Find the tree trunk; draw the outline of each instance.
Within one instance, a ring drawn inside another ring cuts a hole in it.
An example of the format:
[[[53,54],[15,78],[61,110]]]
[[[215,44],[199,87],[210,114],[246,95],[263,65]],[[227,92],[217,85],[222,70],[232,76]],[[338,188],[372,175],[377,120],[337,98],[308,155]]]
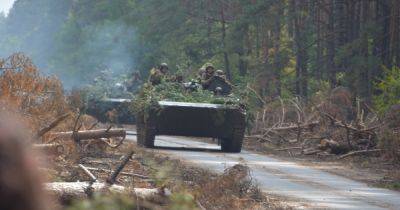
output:
[[[161,204],[166,202],[171,193],[168,189],[158,189],[136,188],[130,189],[122,186],[116,185],[110,185],[106,183],[102,183],[96,182],[91,185],[87,182],[54,182],[52,183],[47,183],[45,186],[46,190],[58,198],[61,202],[66,203],[76,199],[86,199],[90,197],[94,193],[114,193],[129,194],[145,200]]]
[[[230,68],[229,57],[226,44],[226,22],[225,15],[224,6],[222,3],[221,8],[221,19],[222,29],[221,27],[222,33],[222,44],[223,52],[225,67],[226,75],[229,81],[230,80],[232,79],[231,71]]]
[[[362,1],[361,4],[361,14],[360,12],[361,20],[361,36],[360,38],[361,42],[359,56],[364,59],[363,60],[363,64],[358,66],[358,78],[357,76],[358,95],[360,96],[368,102],[370,98],[371,94],[370,88],[369,83],[370,85],[370,67],[368,64],[369,51],[368,46],[368,34],[367,30],[369,11],[369,2],[367,1]]]
[[[71,114],[72,113],[67,113],[59,117],[52,122],[47,126],[38,131],[37,136],[39,138],[41,137],[48,132],[59,125],[61,122],[68,118]]]
[[[304,98],[307,98],[308,82],[308,71],[307,67],[308,63],[308,58],[306,46],[307,41],[306,36],[307,29],[306,24],[306,20],[307,16],[304,14],[307,8],[306,3],[302,2],[298,2],[294,1],[296,14],[295,15],[294,28],[295,32],[294,39],[296,50],[296,94]]]
[[[322,60],[323,50],[321,42],[322,37],[321,34],[321,11],[320,6],[318,1],[316,2],[315,3],[315,17],[314,22],[316,29],[316,54],[316,59],[314,71],[316,79],[319,85],[321,84],[322,78],[322,72],[321,70],[323,66],[322,64],[323,64]]]
[[[382,23],[382,30],[380,38],[379,36],[377,37],[381,39],[381,46],[379,51],[377,52],[381,54],[381,59],[383,63],[383,65],[389,68],[393,67],[392,66],[392,62],[390,58],[390,8],[390,4],[389,0],[378,0],[379,16],[378,15],[379,21],[383,22]],[[379,24],[379,22],[376,23]]]
[[[327,43],[327,70],[331,88],[333,88],[337,86],[336,72],[336,66],[334,61],[335,55],[335,37],[334,20],[335,22],[334,13],[334,0],[330,0],[331,5],[329,6],[330,8],[328,16],[328,27],[327,34],[328,32]]]
[[[274,52],[275,50],[274,62],[273,67],[274,65],[273,74],[274,72],[275,90],[274,97],[282,96],[281,95],[281,73],[283,66],[281,59],[280,45],[281,41],[281,14],[283,14],[283,6],[281,2],[279,1],[280,2],[277,6],[277,14],[275,18],[274,37]]]
[[[237,53],[239,57],[239,69],[238,67],[240,76],[246,76],[247,72],[247,59],[246,57],[247,55],[245,51],[246,43],[248,40],[248,28],[249,28],[248,24],[243,25],[240,26],[241,30],[240,30],[236,33],[240,33],[239,38],[241,40],[238,40],[240,43],[238,47],[239,48]]]
[[[72,139],[82,140],[97,139],[106,138],[119,137],[124,138],[126,135],[126,131],[122,129],[114,129],[106,130],[108,129],[104,129],[100,130],[97,130],[79,131],[75,133],[71,131],[69,132],[65,132],[53,133],[52,135],[59,138],[63,139],[67,138]]]

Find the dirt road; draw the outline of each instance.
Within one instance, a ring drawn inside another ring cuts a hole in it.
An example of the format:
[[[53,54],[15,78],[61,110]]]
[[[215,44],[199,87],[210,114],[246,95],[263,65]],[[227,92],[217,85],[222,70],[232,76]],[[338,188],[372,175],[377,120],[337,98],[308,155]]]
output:
[[[202,142],[195,141],[188,138],[181,138],[160,136],[156,140],[156,144],[159,148],[153,151],[170,155],[183,161],[217,172],[223,172],[225,168],[241,163],[250,167],[252,171],[252,176],[264,192],[284,197],[288,200],[290,204],[297,208],[312,209],[400,209],[400,193],[384,189],[370,187],[363,183],[355,181],[315,169],[297,164],[293,162],[284,161],[264,155],[255,154],[251,152],[245,151],[239,154],[229,154],[218,152],[219,146]],[[129,138],[135,141],[135,136],[130,135]],[[172,149],[167,149],[164,147],[172,147]],[[189,151],[183,148],[191,148]]]

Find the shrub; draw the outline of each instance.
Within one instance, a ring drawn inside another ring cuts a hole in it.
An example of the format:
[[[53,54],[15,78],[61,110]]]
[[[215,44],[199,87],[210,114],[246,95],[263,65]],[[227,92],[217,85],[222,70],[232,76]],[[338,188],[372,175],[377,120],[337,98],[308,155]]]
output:
[[[376,108],[380,113],[384,113],[390,106],[400,103],[400,68],[396,67],[394,67],[391,69],[384,68],[384,76],[382,80],[375,84],[375,88],[378,90],[379,94],[374,97],[374,101],[373,101]]]

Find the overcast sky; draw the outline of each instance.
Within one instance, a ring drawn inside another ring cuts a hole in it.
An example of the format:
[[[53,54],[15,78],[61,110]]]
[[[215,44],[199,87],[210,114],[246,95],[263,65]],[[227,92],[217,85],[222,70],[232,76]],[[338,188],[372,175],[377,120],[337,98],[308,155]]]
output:
[[[11,8],[13,3],[16,0],[0,0],[0,12],[5,12],[3,13],[8,14],[9,9]]]

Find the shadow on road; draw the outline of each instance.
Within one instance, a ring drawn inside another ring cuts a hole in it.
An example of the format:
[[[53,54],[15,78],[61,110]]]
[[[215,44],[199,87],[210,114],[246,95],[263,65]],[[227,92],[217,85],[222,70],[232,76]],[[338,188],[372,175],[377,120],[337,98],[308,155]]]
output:
[[[167,150],[184,151],[189,151],[204,152],[208,152],[221,153],[223,152],[219,149],[200,148],[181,147],[173,147],[159,146],[155,146],[154,149]]]

